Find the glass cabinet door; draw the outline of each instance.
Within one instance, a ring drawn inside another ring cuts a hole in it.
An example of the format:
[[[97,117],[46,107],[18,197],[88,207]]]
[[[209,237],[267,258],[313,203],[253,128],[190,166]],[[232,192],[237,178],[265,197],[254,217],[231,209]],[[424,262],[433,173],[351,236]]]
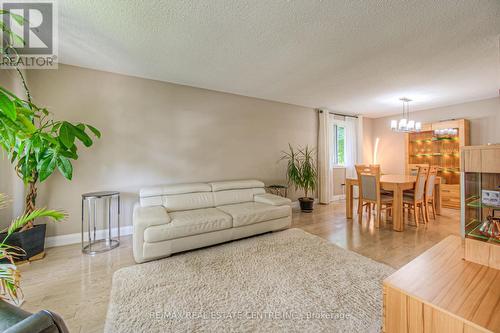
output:
[[[479,173],[464,173],[464,184],[465,192],[463,196],[464,204],[464,227],[465,237],[470,237],[474,238],[474,232],[480,225],[482,220],[481,211],[481,187],[480,189],[481,180],[480,182],[481,174]]]
[[[486,173],[472,173],[466,172],[463,179],[464,183],[463,216],[463,237],[500,244],[500,174]]]

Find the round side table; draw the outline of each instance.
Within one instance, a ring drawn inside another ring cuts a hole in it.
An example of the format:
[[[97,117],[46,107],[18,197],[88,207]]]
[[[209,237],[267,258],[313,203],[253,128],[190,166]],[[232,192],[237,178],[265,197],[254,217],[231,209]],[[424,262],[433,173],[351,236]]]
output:
[[[113,191],[105,191],[101,192],[95,192],[82,194],[82,252],[91,255],[108,251],[119,246],[120,240],[120,193]]]

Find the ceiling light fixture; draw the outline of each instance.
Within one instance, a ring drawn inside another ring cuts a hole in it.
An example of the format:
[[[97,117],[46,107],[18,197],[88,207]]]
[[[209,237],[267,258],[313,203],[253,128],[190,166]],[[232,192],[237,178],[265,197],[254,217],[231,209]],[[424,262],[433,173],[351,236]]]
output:
[[[401,119],[397,120],[391,120],[391,129],[396,132],[406,132],[404,133],[412,132],[416,132],[420,131],[422,126],[421,122],[417,122],[413,120],[410,120],[409,102],[413,101],[408,98],[404,97],[399,99],[403,102],[403,114]]]

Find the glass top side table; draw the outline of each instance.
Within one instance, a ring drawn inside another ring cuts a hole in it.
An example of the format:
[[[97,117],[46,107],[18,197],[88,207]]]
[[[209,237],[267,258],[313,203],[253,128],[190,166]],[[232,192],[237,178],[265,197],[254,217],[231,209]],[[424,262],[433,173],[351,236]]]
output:
[[[82,194],[82,252],[91,255],[108,251],[119,246],[120,240],[120,193],[115,191],[105,191],[101,192],[95,192]]]

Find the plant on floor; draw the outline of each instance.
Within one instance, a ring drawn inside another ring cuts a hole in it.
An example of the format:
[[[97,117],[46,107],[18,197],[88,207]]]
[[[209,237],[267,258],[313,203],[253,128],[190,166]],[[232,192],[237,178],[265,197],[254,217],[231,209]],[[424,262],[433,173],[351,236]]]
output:
[[[16,305],[20,305],[23,299],[20,290],[20,281],[21,275],[15,263],[15,259],[23,256],[24,250],[18,247],[7,244],[7,240],[14,232],[33,220],[40,217],[46,217],[56,221],[62,221],[67,215],[61,211],[42,209],[36,209],[30,213],[14,218],[6,230],[6,235],[3,240],[0,240],[0,263],[0,299],[7,301]],[[8,202],[7,198],[4,194],[0,193],[0,209],[5,207]]]
[[[28,188],[25,200],[25,212],[28,216],[36,210],[37,184],[47,179],[57,169],[66,179],[71,180],[73,173],[72,160],[78,159],[76,140],[80,141],[84,146],[89,147],[93,144],[90,133],[100,138],[101,134],[95,127],[82,123],[74,123],[52,119],[51,114],[46,108],[40,107],[33,103],[30,91],[22,71],[16,68],[26,94],[26,99],[22,99],[3,87],[0,87],[0,144],[2,148],[8,155],[10,161],[14,166],[16,172]],[[8,29],[0,18],[0,25],[4,38],[8,37],[7,41],[19,40],[23,39]],[[9,44],[2,51],[2,56],[15,57],[17,53],[14,47]],[[0,16],[9,15],[20,24],[25,21],[23,17],[4,11],[0,11]],[[22,230],[34,227],[31,219],[23,226]]]
[[[294,149],[289,143],[289,151],[287,152],[283,151],[280,160],[285,160],[287,163],[287,180],[289,184],[293,184],[296,190],[303,190],[305,196],[299,199],[302,210],[308,212],[312,211],[314,199],[309,197],[308,194],[316,189],[317,183],[317,178],[316,165],[314,157],[315,151],[307,146],[304,148],[298,148]]]

